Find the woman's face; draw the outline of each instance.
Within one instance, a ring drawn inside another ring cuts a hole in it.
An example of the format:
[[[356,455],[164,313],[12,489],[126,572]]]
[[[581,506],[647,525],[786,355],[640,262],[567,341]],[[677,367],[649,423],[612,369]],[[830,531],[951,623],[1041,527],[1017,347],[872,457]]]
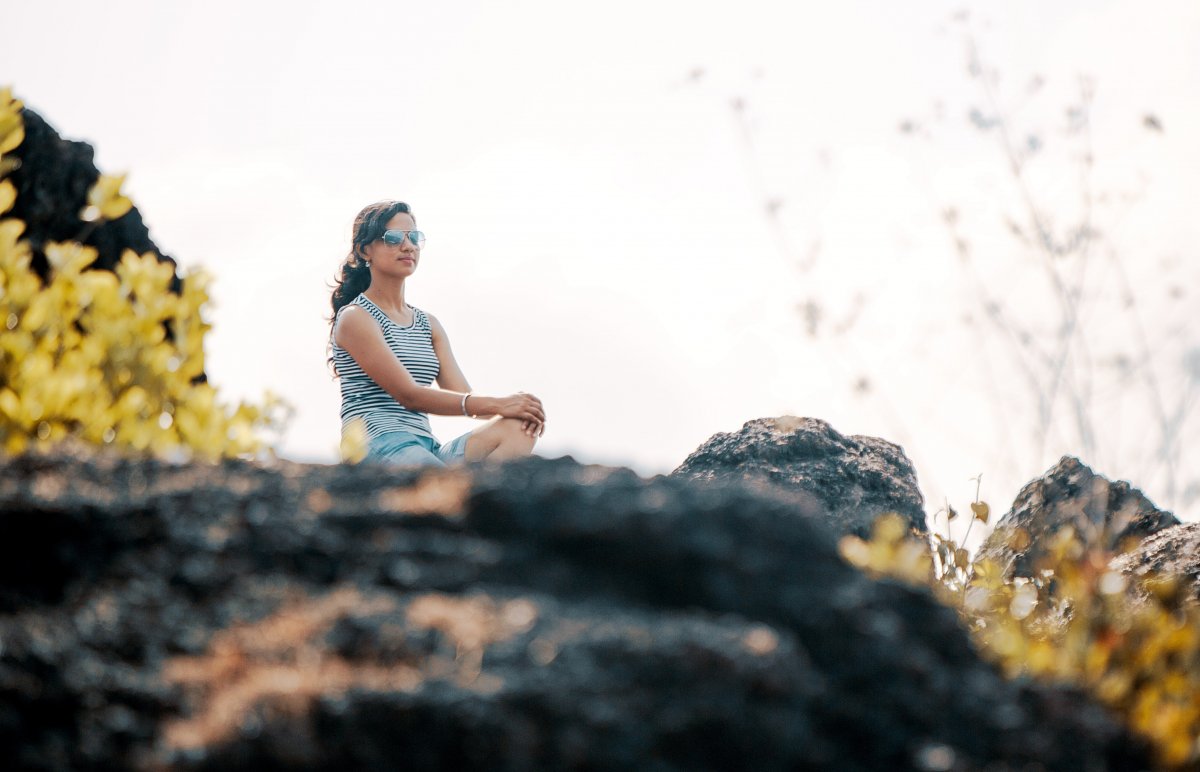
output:
[[[376,275],[380,272],[391,275],[402,277],[410,275],[415,271],[420,255],[420,249],[406,237],[400,244],[392,245],[379,238],[363,247],[363,252],[371,267],[372,275]],[[415,221],[409,213],[396,213],[386,224],[386,229],[409,231],[416,229]]]

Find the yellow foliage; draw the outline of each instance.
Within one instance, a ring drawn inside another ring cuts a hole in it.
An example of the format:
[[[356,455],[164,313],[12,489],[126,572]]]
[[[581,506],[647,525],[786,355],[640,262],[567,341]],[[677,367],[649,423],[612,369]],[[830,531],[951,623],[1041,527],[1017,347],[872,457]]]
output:
[[[175,267],[151,254],[124,253],[114,272],[86,270],[97,258],[96,249],[76,242],[49,242],[43,248],[51,269],[45,285],[31,268],[32,249],[21,237],[26,226],[19,219],[0,219],[0,359],[0,447],[9,454],[70,440],[159,456],[212,459],[256,454],[268,449],[261,434],[281,429],[290,408],[268,392],[262,405],[242,403],[233,408],[220,403],[211,384],[194,382],[204,370],[203,338],[208,329],[201,312],[208,302],[208,277],[199,271],[185,276],[181,294],[170,292]],[[123,176],[101,176],[88,195],[88,212],[95,219],[114,219],[128,212],[133,203],[119,192]],[[24,135],[19,106],[8,89],[0,89],[0,153],[18,148]],[[0,215],[11,207],[11,181],[0,182]]]
[[[899,579],[910,584],[925,585],[932,579],[933,562],[925,545],[917,540],[909,538],[909,528],[903,517],[892,511],[879,516],[874,524],[871,541],[865,541],[853,535],[844,536],[839,543],[839,552],[846,561],[876,577],[883,576]]]
[[[102,174],[88,191],[87,204],[80,216],[85,221],[90,222],[102,219],[114,220],[119,218],[132,209],[132,201],[121,193],[120,189],[126,175],[106,175]]]
[[[0,87],[0,156],[11,151],[20,145],[24,139],[24,130],[23,121],[21,117],[22,103],[18,100],[12,99],[11,87]]]
[[[16,199],[16,191],[15,187],[10,180],[0,181],[0,214],[3,214],[11,209]]]
[[[1081,686],[1114,711],[1135,732],[1150,740],[1165,768],[1193,768],[1200,760],[1200,610],[1175,577],[1151,576],[1133,580],[1109,569],[1114,553],[1086,546],[1070,528],[1063,528],[1048,540],[1046,554],[1037,567],[1037,577],[1005,579],[999,566],[990,560],[968,561],[964,550],[948,537],[932,534],[929,544],[896,527],[897,516],[890,514],[880,517],[870,541],[845,536],[840,546],[844,559],[870,574],[927,584],[938,599],[954,608],[982,653],[993,660],[1008,677],[1026,676]],[[1011,543],[1028,546],[1028,534],[1019,529],[1009,534]],[[918,549],[934,566],[929,572],[916,571]],[[986,519],[986,507],[971,506],[976,518]]]
[[[343,461],[351,463],[358,463],[366,457],[368,449],[367,438],[365,423],[362,419],[353,419],[346,427],[343,433],[340,448],[341,457]]]

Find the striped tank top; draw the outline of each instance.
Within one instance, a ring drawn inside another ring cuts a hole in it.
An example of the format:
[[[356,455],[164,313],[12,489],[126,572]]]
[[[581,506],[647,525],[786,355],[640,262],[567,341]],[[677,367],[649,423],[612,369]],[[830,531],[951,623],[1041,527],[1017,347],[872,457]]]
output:
[[[403,431],[434,438],[427,414],[405,408],[370,378],[346,350],[337,345],[335,340],[332,347],[334,364],[340,379],[342,400],[340,412],[343,434],[351,420],[364,419],[368,439],[374,439],[388,432]],[[351,305],[361,306],[377,321],[391,350],[419,385],[430,386],[441,369],[432,345],[432,332],[427,316],[419,309],[413,307],[414,321],[410,326],[402,326],[389,317],[363,294],[359,295],[338,311],[338,317]]]

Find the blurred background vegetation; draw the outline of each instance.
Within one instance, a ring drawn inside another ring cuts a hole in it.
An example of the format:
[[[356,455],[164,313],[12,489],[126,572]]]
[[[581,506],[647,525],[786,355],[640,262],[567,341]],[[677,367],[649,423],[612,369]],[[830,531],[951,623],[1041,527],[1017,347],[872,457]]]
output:
[[[729,99],[728,110],[738,130],[747,179],[780,256],[793,267],[799,295],[795,310],[803,339],[817,347],[848,393],[888,415],[898,429],[892,438],[920,455],[923,433],[956,431],[964,453],[976,459],[984,482],[1013,479],[1036,462],[1046,469],[1063,453],[1075,455],[1106,474],[1133,481],[1161,506],[1187,517],[1200,501],[1200,467],[1195,463],[1196,407],[1200,392],[1200,326],[1195,323],[1196,246],[1183,242],[1130,243],[1126,224],[1179,234],[1165,225],[1178,211],[1151,197],[1160,157],[1152,151],[1171,128],[1149,105],[1118,105],[1116,116],[1137,131],[1122,145],[1097,148],[1094,104],[1103,84],[1081,73],[1006,72],[987,57],[989,23],[961,10],[948,17],[940,32],[961,41],[961,74],[970,87],[967,98],[939,96],[896,119],[896,131],[908,140],[921,216],[942,231],[950,262],[920,264],[912,283],[928,292],[911,300],[923,308],[910,316],[897,310],[894,296],[909,287],[879,286],[871,272],[835,287],[829,281],[831,256],[825,247],[814,189],[826,179],[819,172],[790,184],[771,171],[772,151],[758,142],[773,108],[756,104],[749,85]],[[943,380],[944,394],[932,394],[925,413],[899,407],[912,402],[897,388],[950,366],[964,375]],[[975,398],[979,415],[955,417],[937,406],[962,399],[964,389]],[[965,177],[979,183],[968,196],[945,179]],[[867,354],[888,340],[896,341],[893,358]],[[702,88],[708,74],[698,67],[688,76],[691,85]],[[935,518],[956,502],[931,501]],[[884,316],[883,329],[863,324],[871,314]],[[821,155],[812,169],[827,169],[831,160]],[[963,140],[962,125],[971,127],[974,138]],[[978,528],[973,544],[988,532]]]

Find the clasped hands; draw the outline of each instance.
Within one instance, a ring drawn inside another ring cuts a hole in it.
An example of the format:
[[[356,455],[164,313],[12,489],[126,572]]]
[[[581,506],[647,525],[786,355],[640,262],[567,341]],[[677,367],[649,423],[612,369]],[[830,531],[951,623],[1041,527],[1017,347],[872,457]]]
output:
[[[522,419],[522,430],[529,436],[537,438],[542,436],[545,430],[546,416],[541,400],[535,396],[522,391],[510,396],[501,398],[498,408],[498,412],[501,416]]]

